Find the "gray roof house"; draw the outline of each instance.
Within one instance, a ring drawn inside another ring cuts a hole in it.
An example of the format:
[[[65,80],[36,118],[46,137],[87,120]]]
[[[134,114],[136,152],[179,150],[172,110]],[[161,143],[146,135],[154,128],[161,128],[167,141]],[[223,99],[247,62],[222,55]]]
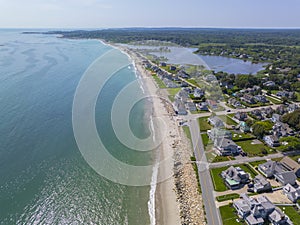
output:
[[[207,131],[207,132],[209,139],[213,141],[217,139],[223,138],[232,139],[232,133],[229,131],[224,129],[214,128],[212,129]]]
[[[267,135],[263,137],[263,139],[268,146],[272,147],[276,147],[280,146],[280,143],[278,137],[275,135]]]
[[[274,225],[291,225],[293,224],[290,220],[287,215],[284,214],[280,208],[276,207],[275,207],[274,211],[268,216],[269,221]]]
[[[288,198],[290,200],[293,202],[296,202],[300,197],[300,187],[298,187],[296,188],[289,184],[287,184],[287,185],[283,187],[283,192]]]
[[[259,193],[266,192],[272,190],[272,187],[269,181],[267,181],[265,177],[260,174],[256,176],[253,180],[254,186],[253,188],[255,192]]]
[[[175,112],[179,115],[187,115],[187,111],[184,104],[181,100],[177,99],[176,98],[173,104],[173,105]]]
[[[214,141],[214,145],[217,150],[217,154],[222,156],[235,155],[239,153],[241,149],[236,143],[229,139],[225,138],[219,138]]]
[[[215,127],[224,127],[224,122],[217,116],[212,116],[208,118],[208,122]]]
[[[286,164],[285,160],[281,159],[284,160],[279,162],[272,161],[270,160],[265,163],[261,164],[258,166],[258,170],[265,176],[269,178],[273,177],[279,182],[283,185],[289,184],[294,185],[296,182],[297,176],[296,178],[295,171],[290,167],[286,166]]]
[[[274,212],[275,208],[274,204],[271,203],[268,198],[264,196],[260,196],[256,198],[252,197],[250,197],[246,194],[241,194],[241,198],[233,202],[233,206],[237,211],[238,215],[246,221],[248,225],[262,225],[267,220],[269,215],[270,215]]]
[[[244,171],[239,167],[234,167],[232,166],[227,169],[228,170],[222,171],[221,176],[224,180],[224,181],[227,186],[228,187],[233,190],[233,189],[237,189],[242,187],[243,185],[249,181],[249,174]]]

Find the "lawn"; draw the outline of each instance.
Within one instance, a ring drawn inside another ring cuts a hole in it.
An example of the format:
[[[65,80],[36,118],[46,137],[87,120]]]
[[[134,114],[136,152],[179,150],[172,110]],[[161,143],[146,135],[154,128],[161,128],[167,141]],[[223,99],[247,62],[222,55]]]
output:
[[[300,215],[299,211],[298,211],[292,206],[280,206],[280,207],[282,210],[290,219],[294,224],[298,224],[298,221],[300,221]]]
[[[228,190],[228,189],[225,184],[221,176],[220,177],[221,172],[229,168],[230,167],[227,166],[223,167],[210,169],[210,172],[212,179],[214,187],[214,188],[216,191],[221,192]]]
[[[223,225],[238,225],[245,224],[241,222],[237,222],[237,218],[238,220],[239,218],[236,213],[236,210],[230,205],[225,205],[227,206],[222,206],[219,208],[221,217],[222,219]]]
[[[182,89],[180,88],[168,88],[168,90],[169,94],[174,96]]]
[[[198,119],[199,124],[200,128],[200,131],[206,131],[211,129],[212,127],[208,122],[208,117],[202,117]]]
[[[187,79],[186,81],[198,87],[199,87],[199,85],[196,80],[192,79]]]
[[[254,137],[253,135],[248,133],[246,134],[244,133],[240,133],[232,132],[232,140],[235,141],[243,141],[255,139],[255,135]]]
[[[240,197],[240,195],[236,193],[231,193],[233,194],[229,194],[221,196],[216,197],[217,201],[220,202],[226,201],[229,200],[236,199]]]
[[[228,116],[224,115],[220,115],[219,117],[228,125],[234,125],[234,126],[238,124],[239,123],[236,123],[233,119]]]
[[[245,141],[237,141],[236,144],[240,146],[243,150],[245,152],[251,157],[256,156],[263,156],[271,152],[272,151],[263,144],[250,144],[254,141],[252,140],[247,140]]]
[[[269,96],[265,97],[271,102],[275,104],[282,104],[282,101],[273,97],[267,97]]]
[[[266,162],[266,160],[259,160],[261,161],[250,162],[250,165],[255,168],[259,166],[258,165],[262,164]]]
[[[156,76],[158,75],[154,75],[152,76],[155,81],[159,87],[160,88],[166,88],[166,86],[163,82],[159,77]]]
[[[300,102],[300,93],[299,92],[295,92],[295,93],[297,97],[296,101],[299,102]]]
[[[230,156],[217,156],[219,155],[215,156],[211,162],[214,162],[212,163],[217,162],[222,162],[227,161],[234,160],[234,157]]]
[[[210,141],[209,138],[207,134],[201,134],[202,140],[204,146],[207,146]]]

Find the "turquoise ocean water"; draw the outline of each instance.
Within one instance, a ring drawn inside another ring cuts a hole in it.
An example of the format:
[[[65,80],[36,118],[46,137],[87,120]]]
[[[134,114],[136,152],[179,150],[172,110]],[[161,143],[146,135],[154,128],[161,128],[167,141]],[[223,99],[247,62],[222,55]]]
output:
[[[80,154],[74,138],[72,127],[72,102],[77,85],[85,71],[92,62],[112,48],[94,40],[71,40],[61,39],[54,36],[32,34],[28,35],[22,34],[22,30],[0,30],[0,204],[0,224],[109,224],[150,224],[147,202],[148,204],[150,187],[130,187],[114,183],[104,178],[91,169]],[[96,106],[96,120],[98,132],[105,145],[116,158],[131,164],[142,165],[149,161],[149,155],[130,150],[123,146],[114,135],[110,120],[110,110],[113,100],[119,91],[130,82],[137,79],[132,65],[119,71],[111,78],[102,91]],[[142,138],[148,136],[145,102],[139,102],[131,112],[130,123],[133,133]],[[142,90],[136,90],[137,94]]]

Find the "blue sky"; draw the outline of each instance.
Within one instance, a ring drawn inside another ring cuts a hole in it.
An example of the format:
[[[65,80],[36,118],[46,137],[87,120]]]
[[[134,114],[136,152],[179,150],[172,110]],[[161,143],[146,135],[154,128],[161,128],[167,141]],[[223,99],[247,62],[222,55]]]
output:
[[[299,15],[300,5],[300,0],[193,0],[0,0],[0,27],[5,28],[9,27],[28,28],[95,28],[118,27],[225,27],[296,27],[300,28],[300,19]]]

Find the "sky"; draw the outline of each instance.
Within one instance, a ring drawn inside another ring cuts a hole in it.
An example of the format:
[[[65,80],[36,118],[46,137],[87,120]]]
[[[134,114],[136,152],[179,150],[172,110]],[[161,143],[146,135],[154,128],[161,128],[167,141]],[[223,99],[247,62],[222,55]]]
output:
[[[227,27],[250,28],[271,28],[275,27],[288,28],[300,28],[300,0],[0,0],[0,28],[96,28],[141,27]]]

